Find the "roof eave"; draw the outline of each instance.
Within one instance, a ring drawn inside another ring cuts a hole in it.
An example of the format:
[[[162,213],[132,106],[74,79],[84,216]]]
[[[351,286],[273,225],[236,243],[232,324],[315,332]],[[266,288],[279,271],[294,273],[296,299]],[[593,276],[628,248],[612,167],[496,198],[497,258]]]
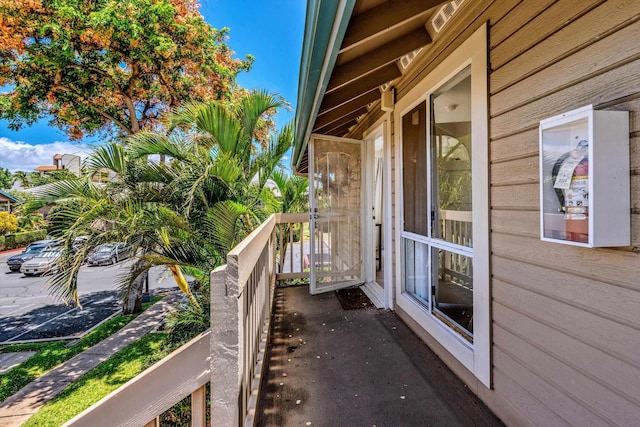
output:
[[[302,50],[301,65],[298,86],[297,107],[295,119],[295,136],[292,163],[293,172],[297,173],[312,131],[312,128],[323,98],[343,40],[355,5],[355,0],[310,0],[308,4]]]

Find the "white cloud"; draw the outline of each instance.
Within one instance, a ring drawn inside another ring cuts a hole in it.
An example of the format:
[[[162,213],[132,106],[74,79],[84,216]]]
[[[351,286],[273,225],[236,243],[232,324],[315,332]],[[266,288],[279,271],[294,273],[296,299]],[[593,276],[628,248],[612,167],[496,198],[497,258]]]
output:
[[[45,144],[31,145],[21,141],[16,142],[4,137],[0,137],[0,167],[8,169],[12,172],[18,171],[33,172],[36,167],[43,165],[53,165],[53,156],[56,154],[73,154],[78,155],[84,158],[91,152],[92,148],[85,144],[76,144],[68,142],[56,142]]]

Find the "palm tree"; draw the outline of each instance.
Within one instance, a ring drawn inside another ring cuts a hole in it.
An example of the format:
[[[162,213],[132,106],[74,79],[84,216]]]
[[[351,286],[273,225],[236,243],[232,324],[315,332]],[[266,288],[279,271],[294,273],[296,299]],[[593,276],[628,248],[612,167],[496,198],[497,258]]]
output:
[[[176,132],[174,138],[157,133],[141,132],[129,138],[129,145],[139,158],[154,155],[165,155],[178,172],[174,185],[177,193],[183,196],[182,202],[184,214],[197,226],[204,228],[222,256],[259,224],[266,216],[265,204],[269,196],[265,189],[265,184],[293,142],[293,124],[286,125],[279,133],[271,133],[267,138],[264,134],[270,112],[286,105],[280,97],[263,91],[253,91],[242,97],[234,104],[227,105],[216,102],[190,104],[172,114],[169,120],[171,129]]]
[[[279,212],[289,212],[293,213],[308,212],[309,208],[308,203],[308,178],[294,175],[290,175],[281,170],[277,170],[272,173],[271,178],[279,192],[280,196],[280,203]]]
[[[123,241],[132,246],[138,255],[129,272],[121,278],[120,285],[126,312],[137,310],[142,290],[141,276],[154,265],[168,266],[180,288],[189,296],[194,306],[198,306],[182,273],[183,269],[203,280],[225,258],[227,251],[265,218],[265,184],[292,143],[293,130],[290,124],[279,133],[264,134],[271,112],[285,105],[279,97],[262,91],[248,93],[233,104],[224,105],[220,103],[191,104],[172,114],[169,120],[171,132],[167,134],[143,131],[129,137],[125,146],[113,143],[97,148],[85,164],[90,169],[106,169],[114,172],[119,179],[103,186],[96,186],[88,177],[81,180],[56,182],[37,194],[33,206],[54,201],[74,201],[75,207],[59,209],[52,221],[51,234],[65,237],[68,249],[76,235],[89,235],[87,247],[109,241]],[[50,280],[52,292],[65,302],[78,304],[77,273],[87,255],[87,249],[83,249],[64,259],[63,269]],[[158,163],[147,160],[151,155],[168,157],[170,162]]]

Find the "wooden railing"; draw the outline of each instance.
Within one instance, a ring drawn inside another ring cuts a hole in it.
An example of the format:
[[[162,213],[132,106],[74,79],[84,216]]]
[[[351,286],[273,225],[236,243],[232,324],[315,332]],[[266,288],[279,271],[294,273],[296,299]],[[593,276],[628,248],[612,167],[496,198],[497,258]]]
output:
[[[211,418],[216,421],[216,425],[227,426],[253,425],[257,404],[264,357],[268,337],[275,284],[277,279],[303,278],[309,275],[304,271],[305,235],[304,224],[308,222],[308,214],[277,214],[272,216],[227,255],[227,264],[213,271],[211,275],[211,327],[212,331],[211,350],[212,359],[211,374]],[[277,264],[279,273],[275,273]]]
[[[192,426],[204,426],[206,413],[205,386],[210,380],[210,331],[207,331],[180,348],[170,355],[84,411],[65,424],[66,427],[158,426],[159,422],[157,417],[175,404],[191,394]]]
[[[277,256],[277,270],[276,274],[277,280],[298,279],[309,279],[309,256],[310,252],[309,229],[309,213],[299,213],[297,214],[276,214],[276,233],[278,245]]]
[[[262,361],[267,340],[275,280],[275,264],[274,260],[275,240],[274,232],[276,221],[274,214],[227,255],[227,264],[214,270],[211,275],[211,327],[212,331],[211,348],[212,361],[211,414],[217,425],[226,426],[252,425],[262,369]]]
[[[211,272],[211,329],[170,355],[70,421],[66,426],[159,426],[158,416],[191,393],[192,399],[192,426],[206,426],[205,386],[210,381],[211,426],[249,426],[254,424],[264,357],[269,331],[275,284],[277,279],[308,278],[304,260],[308,252],[308,214],[277,214],[272,216],[227,254],[227,263]]]
[[[441,222],[442,238],[446,241],[463,246],[472,247],[472,211],[441,210],[439,216]],[[465,261],[463,256],[459,254],[451,254],[445,261],[445,268],[468,278],[472,277],[472,267],[470,263]]]

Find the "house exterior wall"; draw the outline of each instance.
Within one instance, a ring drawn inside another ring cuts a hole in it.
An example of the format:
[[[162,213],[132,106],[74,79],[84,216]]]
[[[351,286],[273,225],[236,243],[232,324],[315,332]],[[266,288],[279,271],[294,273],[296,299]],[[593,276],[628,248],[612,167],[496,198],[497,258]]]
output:
[[[490,18],[490,148],[493,353],[493,391],[522,418],[539,425],[634,425],[640,418],[640,256],[637,249],[640,244],[640,178],[640,124],[637,119],[640,108],[640,2],[611,0],[604,2],[539,2],[511,9],[497,21]],[[539,211],[538,124],[540,120],[589,104],[598,109],[630,111],[630,162],[632,218],[631,247],[590,249],[544,242],[539,239]]]
[[[11,212],[11,206],[12,200],[0,194],[0,212]]]
[[[396,85],[397,100],[403,97],[482,25],[489,23],[488,39],[490,224],[492,339],[492,388],[487,389],[402,310],[397,312],[508,425],[636,425],[640,419],[640,249],[640,24],[640,2],[634,0],[536,1],[497,0],[466,2],[429,49],[429,54],[416,58],[416,64]],[[599,109],[630,111],[631,246],[614,248],[585,248],[540,241],[538,127],[540,120],[590,104]],[[358,125],[361,129],[376,118],[372,116]],[[394,277],[395,286],[400,286],[400,277]]]
[[[61,158],[61,166],[63,169],[67,169],[71,171],[74,175],[81,176],[81,158],[76,155],[67,154],[63,154]]]

